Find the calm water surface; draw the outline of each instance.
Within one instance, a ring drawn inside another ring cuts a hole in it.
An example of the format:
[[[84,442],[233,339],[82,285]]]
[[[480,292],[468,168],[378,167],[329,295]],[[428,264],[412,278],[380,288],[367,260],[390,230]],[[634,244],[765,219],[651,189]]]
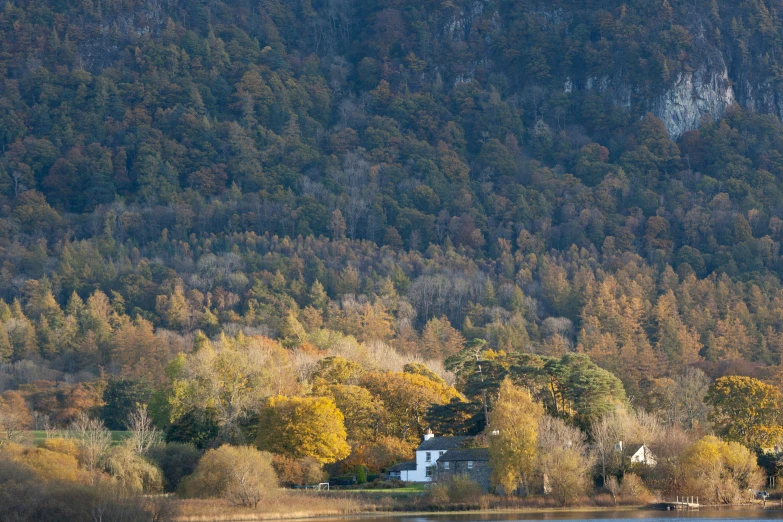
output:
[[[534,513],[487,514],[445,515],[408,516],[371,518],[372,522],[494,522],[551,521],[587,522],[599,520],[610,520],[616,522],[644,520],[646,522],[674,522],[698,519],[718,519],[722,522],[754,522],[760,520],[783,520],[783,511],[779,509],[745,508],[727,508],[723,509],[704,509],[692,512],[671,512],[655,510],[630,510],[585,512],[573,511]]]

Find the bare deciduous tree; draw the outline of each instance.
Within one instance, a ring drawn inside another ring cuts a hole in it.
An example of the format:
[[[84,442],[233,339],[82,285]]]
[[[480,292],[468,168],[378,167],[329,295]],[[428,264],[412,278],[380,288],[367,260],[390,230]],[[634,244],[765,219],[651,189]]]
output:
[[[76,441],[80,449],[80,453],[82,464],[86,470],[91,472],[97,469],[101,458],[111,446],[111,434],[100,420],[90,418],[86,413],[82,412],[77,419],[72,422],[70,426],[70,434]]]
[[[152,447],[160,443],[162,438],[159,430],[152,425],[152,421],[148,413],[146,405],[140,405],[129,416],[126,424],[128,429],[132,434],[129,441],[137,455],[144,455]]]
[[[594,422],[591,427],[591,434],[594,441],[594,450],[605,484],[609,474],[619,471],[624,471],[625,460],[629,442],[637,442],[633,439],[640,430],[635,416],[624,407],[619,407],[606,415],[599,420]]]
[[[703,400],[706,395],[710,384],[710,379],[700,370],[696,368],[686,367],[682,374],[675,378],[676,388],[676,394],[679,399],[679,403],[682,413],[682,425],[684,429],[689,430],[700,424],[703,425],[706,423],[710,408]]]
[[[616,450],[615,452],[616,439],[612,425],[606,415],[600,419],[594,422],[591,427],[591,434],[594,441],[594,453],[597,459],[597,462],[600,467],[604,485],[607,485],[610,477],[608,475],[613,468],[616,461]]]
[[[591,469],[595,460],[588,450],[585,436],[578,428],[570,426],[560,419],[544,415],[540,420],[538,426],[538,440],[539,468],[545,479],[545,491],[551,494],[563,505],[575,500],[582,496],[587,491]]]
[[[656,441],[660,436],[663,430],[660,424],[658,417],[641,409],[635,412],[631,428],[631,433],[629,434],[633,442],[638,442],[648,446]]]
[[[616,476],[610,476],[605,482],[604,487],[609,491],[612,496],[613,500],[616,505],[617,502],[617,497],[619,493],[620,489],[620,484]]]

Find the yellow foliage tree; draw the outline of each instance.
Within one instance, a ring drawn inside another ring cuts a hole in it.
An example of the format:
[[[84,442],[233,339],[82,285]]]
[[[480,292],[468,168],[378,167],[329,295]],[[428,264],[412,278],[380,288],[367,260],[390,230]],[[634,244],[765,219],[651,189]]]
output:
[[[216,344],[205,341],[196,352],[186,356],[173,373],[171,392],[168,398],[172,420],[195,408],[209,408],[215,411],[224,436],[230,439],[238,433],[240,423],[249,412],[263,406],[265,399],[273,395],[297,393],[299,388],[289,354],[277,341],[262,337],[248,337],[240,334],[235,338],[222,337]]]
[[[436,382],[424,375],[411,373],[385,372],[370,372],[363,377],[361,384],[369,390],[371,394],[384,403],[386,410],[386,414],[383,429],[386,433],[412,441],[419,440],[425,430],[425,415],[431,406],[437,404],[446,404],[453,399],[463,400],[457,391],[443,382]]]
[[[713,436],[708,436],[699,440],[689,448],[683,459],[683,468],[690,491],[699,492],[700,497],[713,502],[732,503],[740,499],[745,491],[760,487],[764,481],[764,476],[757,464],[756,456],[746,447],[736,442],[725,442]]]
[[[415,452],[416,443],[412,443],[406,440],[401,440],[397,437],[386,435],[380,435],[375,441],[368,443],[360,443],[354,446],[351,454],[343,463],[343,469],[349,470],[355,469],[357,465],[363,465],[367,467],[370,472],[377,473],[389,466],[396,463],[412,459]]]
[[[261,449],[295,458],[311,457],[323,464],[337,461],[348,456],[350,449],[348,445],[343,413],[338,409],[331,398],[320,397],[316,398],[275,396],[268,399],[266,406],[260,413],[256,432],[258,445]]]
[[[489,418],[490,440],[489,438],[490,464],[492,471],[492,481],[495,486],[502,486],[505,493],[509,495],[521,486],[527,488],[531,481],[537,460],[538,422],[543,413],[543,407],[534,401],[531,394],[527,390],[514,386],[510,379],[506,378],[501,385],[499,394]]]
[[[324,395],[331,397],[339,409],[344,415],[348,440],[352,443],[363,443],[374,439],[378,429],[383,412],[383,404],[378,400],[366,389],[356,385],[334,384],[323,389]]]
[[[746,446],[757,449],[763,449],[771,447],[783,441],[783,432],[781,406],[783,406],[783,396],[778,388],[753,378],[740,376],[729,376],[719,378],[711,385],[705,400],[709,404],[715,409],[709,418],[714,424],[717,433],[729,440],[738,442]]]

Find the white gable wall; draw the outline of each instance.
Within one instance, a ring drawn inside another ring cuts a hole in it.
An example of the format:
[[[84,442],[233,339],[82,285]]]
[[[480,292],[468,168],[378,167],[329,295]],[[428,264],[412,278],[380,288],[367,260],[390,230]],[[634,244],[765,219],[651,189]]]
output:
[[[656,466],[656,460],[654,456],[647,447],[643,445],[631,456],[630,460],[634,463],[640,463],[645,464],[649,466]]]
[[[402,480],[412,482],[432,482],[432,476],[427,476],[426,472],[428,467],[434,467],[437,461],[445,452],[445,450],[416,450],[416,470],[404,471],[402,473]],[[428,452],[431,460],[427,461],[427,456]],[[408,478],[406,479],[406,474]]]

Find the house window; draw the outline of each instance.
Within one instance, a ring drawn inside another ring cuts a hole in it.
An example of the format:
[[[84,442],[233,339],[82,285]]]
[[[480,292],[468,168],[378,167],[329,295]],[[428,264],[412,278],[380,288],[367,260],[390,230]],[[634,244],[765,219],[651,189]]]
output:
[[[433,473],[433,468],[432,466],[428,466],[427,468],[426,466],[425,475],[427,477],[432,477]]]
[[[431,452],[426,452],[425,457],[425,461],[427,462],[431,462]]]
[[[444,452],[442,451],[439,452],[439,457],[442,457],[444,454]]]
[[[449,470],[449,462],[447,461],[443,463],[444,470]]]
[[[473,461],[468,461],[467,465],[467,469],[470,470],[474,469],[473,468]]]

